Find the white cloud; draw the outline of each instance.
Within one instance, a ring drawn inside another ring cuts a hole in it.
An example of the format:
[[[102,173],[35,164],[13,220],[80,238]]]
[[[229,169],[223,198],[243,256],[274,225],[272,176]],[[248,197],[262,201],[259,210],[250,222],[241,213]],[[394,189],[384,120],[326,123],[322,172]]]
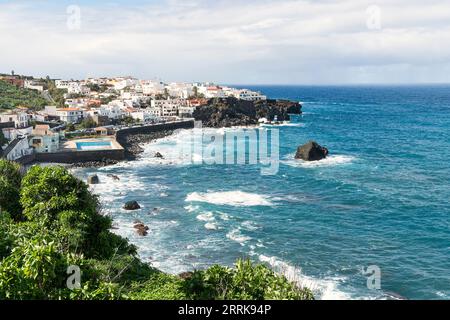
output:
[[[0,71],[6,72],[12,69],[22,73],[82,78],[94,75],[132,74],[145,78],[158,76],[168,80],[209,80],[228,83],[312,83],[397,82],[449,82],[450,56],[450,11],[450,3],[440,1],[396,0],[362,1],[358,0],[324,1],[193,1],[168,0],[162,3],[131,5],[81,5],[81,30],[70,30],[66,27],[67,15],[63,5],[38,5],[33,2],[25,2],[0,4]],[[381,10],[381,30],[367,29],[367,7],[377,5]]]

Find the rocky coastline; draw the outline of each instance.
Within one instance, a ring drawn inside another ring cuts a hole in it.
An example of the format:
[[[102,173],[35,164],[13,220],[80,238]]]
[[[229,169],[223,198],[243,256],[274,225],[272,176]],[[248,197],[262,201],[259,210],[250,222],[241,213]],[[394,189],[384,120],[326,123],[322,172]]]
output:
[[[220,128],[239,127],[246,127],[258,125],[258,120],[262,118],[272,121],[276,118],[279,121],[289,121],[292,114],[302,114],[302,105],[298,102],[283,100],[275,100],[271,99],[259,101],[246,101],[230,97],[222,99],[209,99],[207,104],[196,108],[193,114],[194,119],[201,122],[204,127]],[[149,133],[134,133],[123,135],[117,135],[117,142],[120,143],[125,150],[125,160],[132,161],[138,159],[140,155],[144,152],[142,145],[171,135],[174,130],[162,130]],[[120,161],[105,159],[101,160],[71,164],[70,167],[83,168],[98,168],[116,164]]]
[[[197,108],[193,115],[196,121],[202,121],[203,126],[216,128],[240,126],[246,126],[257,125],[259,119],[264,118],[272,122],[276,116],[278,121],[289,121],[291,114],[302,114],[302,107],[300,103],[286,100],[273,100],[271,99],[259,101],[247,101],[234,98],[226,98],[224,99],[212,99],[208,100],[207,104]]]
[[[162,131],[155,132],[142,134],[132,134],[121,137],[116,140],[122,145],[125,150],[125,156],[127,160],[136,160],[144,151],[142,144],[148,143],[153,141],[159,139],[169,136],[173,134],[173,130],[166,130]]]

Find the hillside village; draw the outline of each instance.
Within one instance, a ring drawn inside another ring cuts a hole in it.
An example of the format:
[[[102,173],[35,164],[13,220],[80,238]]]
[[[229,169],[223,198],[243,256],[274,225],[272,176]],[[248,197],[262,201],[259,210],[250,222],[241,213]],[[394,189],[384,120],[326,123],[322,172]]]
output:
[[[196,109],[208,104],[209,100],[215,98],[222,99],[232,97],[238,100],[249,101],[262,101],[268,99],[263,94],[249,90],[220,86],[210,83],[166,83],[155,80],[140,80],[130,76],[109,78],[89,78],[85,80],[38,79],[31,77],[12,75],[0,75],[0,150],[0,156],[9,160],[18,161],[34,154],[59,152],[72,139],[84,139],[113,136],[120,129],[148,126],[191,119]]]

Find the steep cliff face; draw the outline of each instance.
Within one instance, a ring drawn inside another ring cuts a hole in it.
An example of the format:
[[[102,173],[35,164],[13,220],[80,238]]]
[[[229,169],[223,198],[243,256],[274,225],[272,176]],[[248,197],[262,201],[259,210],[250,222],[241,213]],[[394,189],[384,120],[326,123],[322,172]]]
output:
[[[289,114],[301,114],[301,106],[299,103],[285,100],[270,100],[253,102],[240,100],[233,98],[226,99],[210,99],[207,105],[198,107],[194,113],[195,120],[202,121],[204,127],[224,127],[248,125],[253,125],[257,124],[260,118],[265,118],[272,121],[276,115],[279,122],[290,120]]]

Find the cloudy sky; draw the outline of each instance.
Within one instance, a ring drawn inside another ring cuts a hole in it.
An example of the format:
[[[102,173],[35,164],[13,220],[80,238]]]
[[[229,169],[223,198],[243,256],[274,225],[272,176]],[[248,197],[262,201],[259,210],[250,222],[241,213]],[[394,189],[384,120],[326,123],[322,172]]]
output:
[[[149,79],[159,78],[169,81],[209,81],[234,84],[342,84],[365,83],[450,83],[450,0],[301,0],[173,0],[145,1],[141,0],[91,1],[10,1],[0,0],[0,72],[11,72],[41,76],[81,79],[90,76],[132,75]]]

